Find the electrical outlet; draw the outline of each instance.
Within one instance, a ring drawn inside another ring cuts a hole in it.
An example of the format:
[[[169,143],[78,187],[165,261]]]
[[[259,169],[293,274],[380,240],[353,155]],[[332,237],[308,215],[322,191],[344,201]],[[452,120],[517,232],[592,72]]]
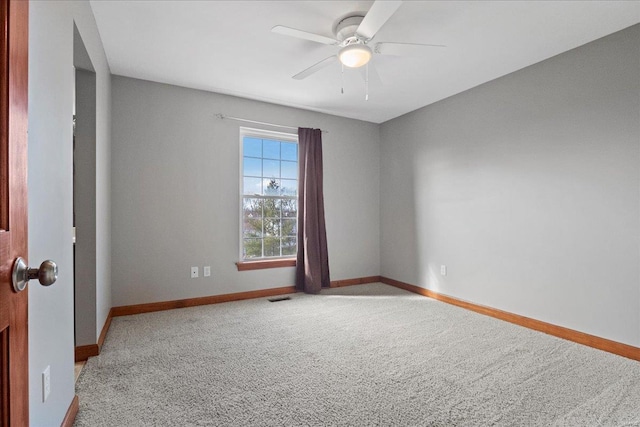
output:
[[[206,277],[212,276],[211,275],[211,267],[209,266],[204,266],[203,269],[203,276]]]
[[[42,400],[44,403],[47,399],[50,393],[51,388],[50,385],[50,366],[47,366],[45,370],[42,373]]]
[[[191,278],[197,278],[199,277],[198,268],[196,265],[195,267],[191,267]]]
[[[440,268],[440,273],[442,276],[446,276],[447,274],[447,269],[446,265],[441,265]]]

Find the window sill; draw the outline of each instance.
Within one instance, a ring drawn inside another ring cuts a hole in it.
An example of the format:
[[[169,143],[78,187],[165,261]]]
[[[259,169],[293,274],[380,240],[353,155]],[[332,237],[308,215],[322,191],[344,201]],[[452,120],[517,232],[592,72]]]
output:
[[[244,261],[236,262],[237,270],[240,271],[256,270],[261,269],[275,268],[286,267],[296,267],[296,258],[291,258],[289,259],[260,260],[258,261]]]

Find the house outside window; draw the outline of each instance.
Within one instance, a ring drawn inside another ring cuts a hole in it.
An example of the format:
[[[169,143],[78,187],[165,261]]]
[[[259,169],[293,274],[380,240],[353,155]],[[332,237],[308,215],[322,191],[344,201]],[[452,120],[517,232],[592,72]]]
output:
[[[240,211],[241,234],[240,238],[241,260],[245,261],[284,258],[295,258],[297,253],[297,204],[298,182],[298,146],[297,135],[246,128],[240,128],[241,159],[241,202]]]

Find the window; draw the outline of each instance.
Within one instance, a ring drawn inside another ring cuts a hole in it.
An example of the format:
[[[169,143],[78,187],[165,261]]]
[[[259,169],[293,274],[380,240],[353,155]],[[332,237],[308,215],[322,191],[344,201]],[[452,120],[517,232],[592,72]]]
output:
[[[246,261],[274,258],[294,258],[297,252],[297,203],[298,181],[298,152],[297,135],[241,128],[241,158],[242,166],[241,189],[241,260]]]

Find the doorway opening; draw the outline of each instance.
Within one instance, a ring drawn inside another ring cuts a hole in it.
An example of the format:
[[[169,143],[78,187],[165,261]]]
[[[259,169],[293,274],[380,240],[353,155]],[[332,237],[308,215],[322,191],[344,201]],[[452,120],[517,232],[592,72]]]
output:
[[[74,23],[74,39],[73,62],[75,79],[73,119],[73,179],[74,289],[74,312],[75,348],[97,345],[96,286],[96,120],[96,73],[78,29]]]

